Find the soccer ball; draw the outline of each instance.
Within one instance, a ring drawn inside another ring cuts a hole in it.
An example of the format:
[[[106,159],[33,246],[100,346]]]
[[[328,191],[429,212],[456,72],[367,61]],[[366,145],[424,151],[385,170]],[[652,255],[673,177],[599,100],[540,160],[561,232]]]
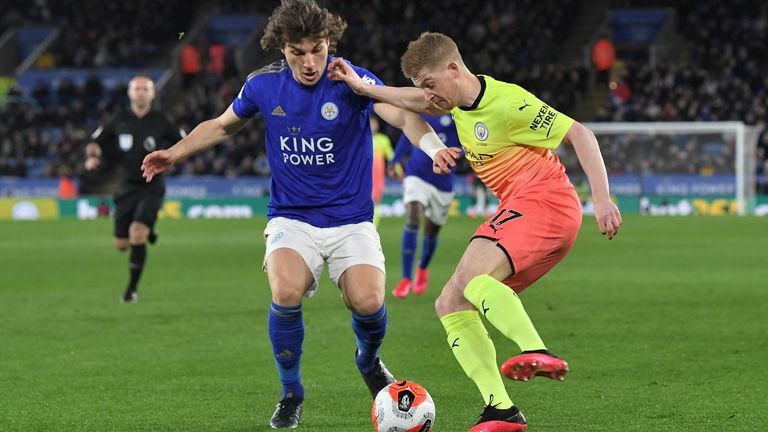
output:
[[[376,432],[430,432],[435,421],[435,405],[429,393],[420,385],[410,381],[400,381],[391,384],[380,391],[376,397],[372,409],[372,419]]]

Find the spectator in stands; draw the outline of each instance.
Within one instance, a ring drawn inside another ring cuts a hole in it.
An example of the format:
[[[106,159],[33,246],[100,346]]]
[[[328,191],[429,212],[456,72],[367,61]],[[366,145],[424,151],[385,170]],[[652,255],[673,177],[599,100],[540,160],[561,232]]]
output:
[[[610,72],[614,65],[616,55],[614,46],[610,39],[606,36],[603,36],[595,42],[592,48],[592,57],[593,65],[597,73],[597,79],[599,84],[603,85],[607,85],[609,80]]]
[[[183,84],[185,89],[189,89],[195,82],[201,70],[201,62],[199,49],[193,43],[188,43],[183,46],[180,52],[180,68],[183,78]]]

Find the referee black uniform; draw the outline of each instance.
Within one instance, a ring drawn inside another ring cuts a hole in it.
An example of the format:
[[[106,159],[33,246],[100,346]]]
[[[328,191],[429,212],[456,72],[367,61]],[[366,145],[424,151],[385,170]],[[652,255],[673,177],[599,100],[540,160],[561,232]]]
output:
[[[187,134],[172,123],[166,116],[155,110],[151,110],[141,118],[137,117],[131,109],[119,112],[105,124],[101,126],[93,133],[92,138],[102,149],[102,157],[111,165],[119,164],[119,178],[114,200],[116,206],[115,217],[114,236],[118,238],[128,238],[130,224],[135,221],[145,224],[152,231],[163,202],[165,191],[165,182],[162,175],[155,176],[149,184],[142,176],[141,165],[146,155],[156,150],[168,149]]]

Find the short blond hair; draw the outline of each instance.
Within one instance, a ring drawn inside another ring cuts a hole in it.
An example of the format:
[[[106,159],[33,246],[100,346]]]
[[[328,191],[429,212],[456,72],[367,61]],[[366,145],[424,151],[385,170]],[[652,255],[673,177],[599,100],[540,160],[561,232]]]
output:
[[[425,69],[432,69],[448,62],[453,61],[464,64],[456,44],[450,37],[443,34],[434,32],[423,32],[417,40],[411,41],[401,59],[401,69],[407,79],[415,78]]]

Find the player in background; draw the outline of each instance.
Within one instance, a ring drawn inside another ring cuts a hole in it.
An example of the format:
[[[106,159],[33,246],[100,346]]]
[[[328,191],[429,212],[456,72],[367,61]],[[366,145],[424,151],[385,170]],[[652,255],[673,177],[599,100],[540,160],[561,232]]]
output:
[[[282,388],[282,396],[270,421],[271,428],[296,428],[299,424],[305,394],[300,372],[304,327],[302,315],[302,299],[314,293],[326,261],[331,279],[340,288],[345,304],[352,312],[352,327],[357,340],[355,362],[372,396],[395,379],[379,359],[379,351],[386,332],[387,314],[384,303],[385,265],[379,237],[373,224],[372,177],[373,145],[369,119],[372,112],[388,123],[400,129],[421,146],[434,147],[440,140],[423,119],[411,112],[355,94],[346,85],[326,79],[325,69],[333,58],[329,55],[334,49],[346,26],[342,19],[310,0],[283,0],[268,19],[260,45],[266,50],[279,49],[285,58],[251,74],[233,103],[218,117],[201,123],[184,139],[168,150],[152,153],[146,157],[142,168],[148,182],[176,162],[213,145],[234,134],[260,111],[266,125],[266,144],[271,176],[264,264],[271,290],[272,300],[268,314],[270,338]],[[381,81],[368,70],[348,64],[367,82],[382,86]],[[445,152],[435,163],[447,174],[456,162]]]
[[[620,213],[610,198],[606,171],[595,135],[590,130],[556,110],[519,86],[472,73],[465,65],[455,43],[447,36],[436,33],[425,33],[409,45],[401,60],[403,72],[418,88],[375,87],[360,80],[340,58],[329,66],[329,77],[345,81],[357,93],[420,113],[451,112],[466,156],[478,176],[501,199],[497,213],[479,227],[435,305],[456,359],[481,392],[486,407],[472,431],[525,431],[526,419],[509,397],[496,364],[495,348],[481,320],[480,313],[504,335],[518,345],[523,353],[506,361],[500,370],[507,378],[526,381],[536,376],[564,379],[568,364],[547,350],[517,295],[560,262],[575,242],[582,220],[579,198],[553,150],[563,142],[573,145],[580,163],[589,178],[599,231],[612,240],[621,225]],[[444,148],[437,155],[449,152]]]
[[[87,144],[85,166],[86,170],[96,170],[105,158],[108,164],[119,164],[119,183],[113,199],[116,205],[114,231],[115,246],[121,252],[130,249],[129,268],[129,283],[121,299],[125,302],[135,303],[138,299],[138,285],[146,260],[147,253],[146,242],[154,244],[157,238],[154,228],[158,213],[162,206],[165,190],[164,179],[160,175],[148,184],[142,176],[141,165],[144,157],[155,150],[168,148],[185,136],[184,131],[175,126],[166,116],[152,108],[155,90],[153,81],[149,77],[138,75],[130,80],[127,93],[130,101],[130,108],[119,112],[107,122],[101,125],[92,135],[93,142]]]
[[[372,115],[370,120],[373,144],[373,188],[372,197],[374,204],[374,218],[373,223],[377,228],[380,219],[379,206],[382,200],[386,183],[387,165],[394,154],[390,138],[379,130],[379,119]]]
[[[396,297],[405,298],[412,289],[415,294],[422,295],[428,287],[429,265],[437,246],[441,227],[445,224],[454,196],[453,189],[455,178],[454,172],[449,175],[435,174],[432,169],[432,160],[426,153],[414,147],[405,135],[401,135],[397,143],[394,157],[390,165],[390,175],[396,178],[402,178],[397,171],[402,170],[400,161],[405,157],[409,158],[405,164],[405,176],[403,180],[403,201],[406,207],[407,216],[401,246],[402,278],[392,293]],[[446,146],[461,149],[453,120],[449,114],[437,116],[422,116],[436,132]],[[416,273],[416,279],[412,281],[413,266],[420,227],[423,219],[424,233],[421,251],[421,256]]]
[[[467,177],[472,195],[472,203],[467,213],[469,217],[474,218],[479,216],[489,218],[493,209],[490,204],[490,201],[488,197],[490,191],[482,182],[477,175],[472,174]]]

